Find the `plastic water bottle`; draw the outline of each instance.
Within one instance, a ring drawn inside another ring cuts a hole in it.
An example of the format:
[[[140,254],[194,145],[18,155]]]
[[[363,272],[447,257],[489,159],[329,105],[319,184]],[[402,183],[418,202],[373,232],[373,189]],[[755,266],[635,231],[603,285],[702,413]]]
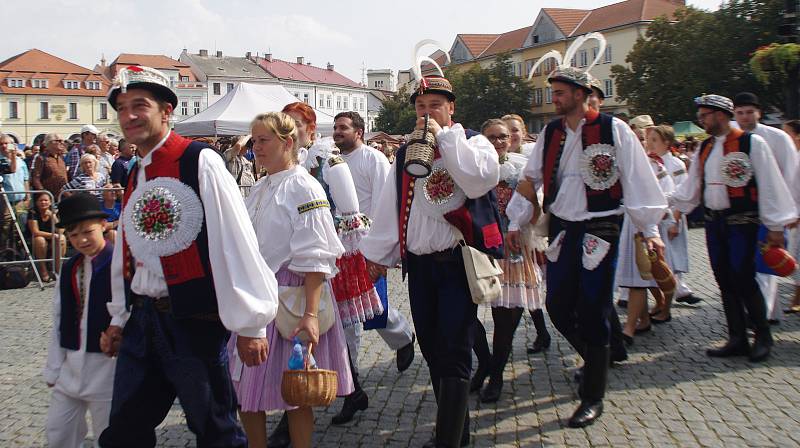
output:
[[[294,345],[291,356],[288,361],[288,370],[302,370],[304,366],[303,357],[303,347],[299,339],[295,337],[294,340]]]

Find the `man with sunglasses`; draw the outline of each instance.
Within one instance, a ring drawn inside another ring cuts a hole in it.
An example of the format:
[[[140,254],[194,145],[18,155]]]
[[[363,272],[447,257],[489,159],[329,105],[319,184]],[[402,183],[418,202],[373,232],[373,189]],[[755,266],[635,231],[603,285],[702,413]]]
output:
[[[706,354],[711,357],[748,356],[751,362],[761,362],[769,356],[773,342],[766,314],[766,305],[755,276],[755,255],[759,225],[763,223],[768,229],[767,244],[781,246],[784,242],[783,228],[794,222],[797,216],[795,204],[772,153],[763,137],[731,127],[731,121],[734,116],[734,105],[730,99],[719,95],[705,95],[695,99],[698,122],[711,137],[705,140],[691,163],[690,176],[678,188],[670,200],[682,213],[688,213],[701,204],[705,207],[706,235],[709,256],[714,274],[719,286],[729,334],[727,343],[721,347],[708,349]],[[747,338],[746,325],[748,316],[755,328],[755,339],[751,348]]]
[[[63,157],[66,151],[66,141],[58,134],[52,133],[46,135],[44,141],[44,149],[41,153],[35,164],[31,174],[31,185],[37,190],[46,190],[52,193],[55,199],[68,180],[67,168]]]

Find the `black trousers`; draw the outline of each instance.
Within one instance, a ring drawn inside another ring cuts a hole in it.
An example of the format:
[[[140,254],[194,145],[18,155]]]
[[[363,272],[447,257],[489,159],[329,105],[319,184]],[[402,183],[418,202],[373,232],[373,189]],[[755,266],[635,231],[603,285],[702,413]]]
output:
[[[407,254],[406,267],[407,265],[410,304],[412,316],[418,341],[422,354],[428,365],[433,384],[438,387],[439,379],[445,377],[470,378],[472,361],[471,354],[473,342],[473,325],[477,318],[477,306],[472,302],[462,259],[458,249],[433,254],[423,255]]]
[[[746,328],[748,315],[755,326],[756,332],[770,333],[766,313],[766,306],[763,296],[756,280],[755,253],[757,246],[758,223],[729,224],[729,220],[736,218],[719,213],[707,213],[706,237],[709,256],[715,278],[719,286],[728,327],[730,342],[747,342]]]
[[[565,235],[557,261],[553,262],[548,260],[546,275],[547,286],[546,301],[547,310],[554,325],[580,353],[581,347],[604,346],[609,344],[610,331],[609,322],[613,312],[613,291],[621,218],[616,216],[580,222],[567,222],[551,214],[550,233],[551,242],[563,230]],[[603,239],[611,245],[606,255],[597,267],[592,270],[585,269],[582,264],[583,240],[586,232]]]
[[[152,299],[143,299],[140,307],[134,308],[130,318],[125,327],[115,373],[112,407],[108,428],[100,435],[99,444],[103,447],[152,447],[156,445],[155,429],[165,418],[177,396],[184,411],[189,429],[197,436],[197,447],[247,447],[247,440],[237,421],[236,411],[237,401],[229,373],[226,346],[230,334],[219,321],[194,319],[175,319],[168,313],[156,310]]]

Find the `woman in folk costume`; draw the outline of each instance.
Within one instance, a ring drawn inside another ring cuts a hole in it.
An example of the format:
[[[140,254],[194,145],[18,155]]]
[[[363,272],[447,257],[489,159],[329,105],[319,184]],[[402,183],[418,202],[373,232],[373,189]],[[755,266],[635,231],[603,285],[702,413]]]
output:
[[[697,303],[698,299],[694,298],[690,289],[680,279],[681,274],[688,272],[689,265],[688,242],[688,225],[686,217],[672,206],[670,212],[674,221],[672,224],[666,218],[659,227],[666,227],[666,232],[662,232],[662,238],[666,244],[665,258],[675,277],[677,285],[674,296],[676,301],[687,303]],[[651,156],[661,162],[676,188],[688,177],[685,164],[681,160],[674,156],[670,149],[674,141],[674,131],[669,125],[660,125],[647,129],[647,149]],[[672,297],[664,297],[666,301],[650,311],[651,322],[657,324],[671,321],[671,310]]]
[[[655,322],[655,318],[649,317],[647,305],[647,295],[648,289],[654,297],[657,304],[663,304],[672,297],[666,298],[650,274],[641,272],[636,262],[637,258],[636,251],[645,250],[640,238],[630,221],[630,217],[626,214],[624,220],[620,238],[618,263],[616,273],[616,284],[623,288],[629,288],[629,301],[627,309],[627,320],[623,329],[624,338],[628,344],[632,346],[634,335],[651,331],[651,323]],[[674,191],[675,186],[660,158],[650,155],[649,160],[651,169],[657,178],[662,193],[669,195]],[[666,213],[658,226],[659,234],[663,241],[667,241],[667,229],[676,223],[671,213]],[[669,250],[668,244],[665,249],[665,258],[670,259],[666,254]]]
[[[258,114],[251,126],[257,162],[266,169],[267,175],[254,185],[245,202],[255,229],[260,251],[266,262],[276,274],[279,287],[279,309],[275,320],[266,328],[270,347],[267,362],[255,368],[243,367],[232,350],[230,354],[234,359],[231,369],[241,409],[241,417],[252,446],[266,446],[265,411],[279,409],[288,410],[288,424],[292,445],[296,447],[310,447],[314,420],[311,407],[295,408],[285,403],[278,387],[292,351],[294,336],[310,343],[318,367],[338,372],[337,394],[346,395],[353,390],[342,326],[330,293],[329,279],[337,274],[336,261],[345,251],[337,235],[325,193],[319,183],[301,166],[298,157],[299,142],[295,120],[283,113]],[[236,343],[233,337],[229,349]]]
[[[536,142],[525,143],[524,139],[528,133],[523,118],[516,114],[506,114],[501,119],[506,125],[509,131],[510,139],[509,153],[518,153],[525,157],[525,161],[529,157]],[[527,348],[527,353],[532,354],[539,353],[548,349],[552,341],[545,322],[543,305],[537,308],[527,308],[535,327],[537,335],[532,347]],[[535,258],[536,263],[541,267],[545,265],[544,252],[546,248],[546,236],[547,230],[545,226],[535,240],[529,240],[538,243],[528,246],[535,248],[537,255]],[[531,238],[535,237],[534,233],[529,231],[527,235]]]
[[[530,224],[524,226],[526,237],[521,247],[514,252],[506,247],[504,259],[499,261],[503,271],[502,282],[502,293],[498,299],[492,303],[492,315],[494,323],[493,352],[492,356],[487,356],[489,352],[486,332],[480,320],[476,320],[476,330],[474,347],[479,363],[470,385],[470,391],[480,390],[486,377],[490,378],[489,383],[480,392],[480,400],[485,403],[495,402],[499,399],[503,384],[503,373],[512,349],[513,337],[524,309],[541,311],[544,302],[544,284],[541,271],[536,262],[535,250],[543,250],[544,244],[535,244],[543,238],[533,236]],[[517,183],[520,173],[526,162],[526,158],[520,154],[508,152],[510,137],[508,128],[502,119],[489,119],[482,126],[481,133],[493,144],[498,153],[500,164],[500,180],[495,190],[503,230],[519,230],[519,220],[509,227],[509,222],[514,213],[520,214],[520,206],[513,210],[510,201]],[[530,216],[522,222],[528,223]]]

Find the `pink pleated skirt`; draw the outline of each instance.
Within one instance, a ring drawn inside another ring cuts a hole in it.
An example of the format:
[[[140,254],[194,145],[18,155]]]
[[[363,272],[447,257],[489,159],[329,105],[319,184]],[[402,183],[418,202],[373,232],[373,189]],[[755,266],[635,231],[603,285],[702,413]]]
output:
[[[282,397],[280,388],[283,372],[288,369],[288,360],[293,350],[293,343],[281,336],[275,324],[271,322],[266,328],[269,345],[269,353],[266,363],[253,367],[242,366],[236,350],[236,334],[232,335],[228,345],[229,364],[234,386],[241,410],[245,412],[253,412],[275,410],[288,410],[296,408],[285,403]],[[313,354],[319,368],[336,371],[338,376],[337,395],[344,396],[353,392],[354,388],[349,364],[345,338],[339,314],[334,311],[335,321],[331,329],[319,337],[319,342],[314,348]],[[282,267],[276,274],[279,286],[303,286],[304,278]]]

